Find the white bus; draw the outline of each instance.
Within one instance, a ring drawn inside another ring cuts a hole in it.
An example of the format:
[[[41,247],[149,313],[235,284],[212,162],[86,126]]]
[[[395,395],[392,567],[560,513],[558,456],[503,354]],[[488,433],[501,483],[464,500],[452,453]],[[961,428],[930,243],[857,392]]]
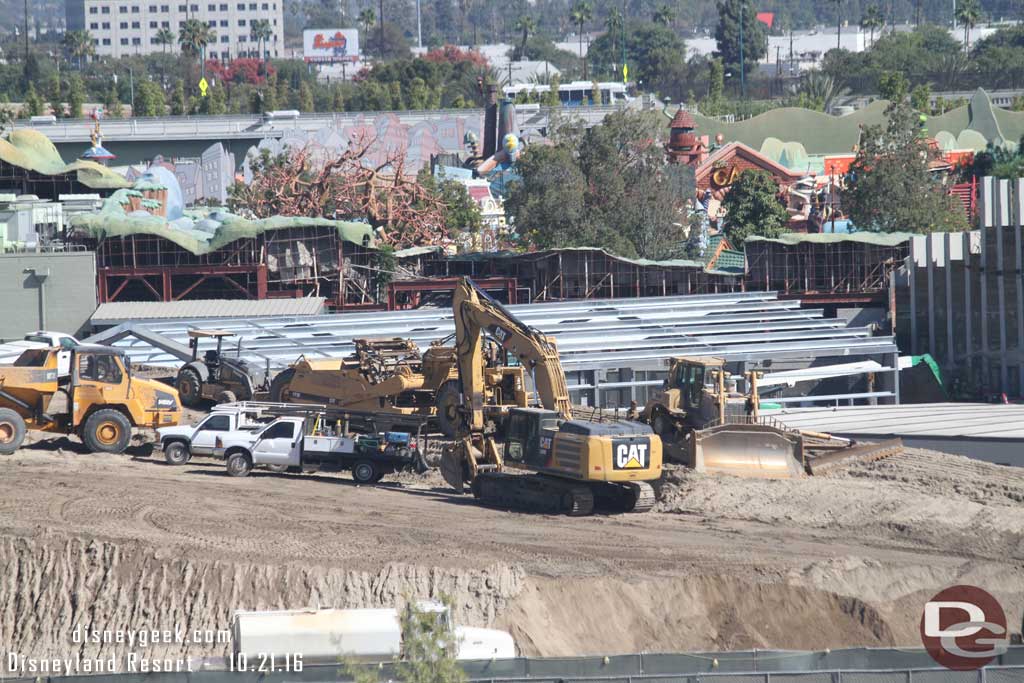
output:
[[[591,100],[594,84],[590,81],[575,81],[559,85],[559,98],[563,106],[584,106],[592,104]],[[598,87],[601,94],[601,105],[608,105],[622,104],[632,99],[628,94],[626,85],[618,82],[598,82]],[[550,85],[525,83],[504,86],[504,95],[510,99],[517,100],[524,93],[534,99],[539,99],[544,95],[550,92]]]

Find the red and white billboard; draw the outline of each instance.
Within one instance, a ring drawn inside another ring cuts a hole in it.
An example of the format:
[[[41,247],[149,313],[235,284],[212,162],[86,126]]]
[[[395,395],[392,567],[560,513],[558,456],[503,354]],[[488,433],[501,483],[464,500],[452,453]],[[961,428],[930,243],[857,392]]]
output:
[[[304,58],[305,62],[328,63],[358,62],[360,58],[359,53],[359,38],[357,29],[308,29],[303,32],[304,46]]]

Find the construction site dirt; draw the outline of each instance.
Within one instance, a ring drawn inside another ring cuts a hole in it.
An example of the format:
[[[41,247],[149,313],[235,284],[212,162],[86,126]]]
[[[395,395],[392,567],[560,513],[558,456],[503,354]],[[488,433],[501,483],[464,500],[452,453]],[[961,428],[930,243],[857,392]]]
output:
[[[701,475],[672,466],[658,485],[658,505],[652,513],[581,518],[522,514],[476,506],[471,498],[452,495],[437,473],[393,475],[376,487],[358,487],[345,475],[293,475],[256,471],[247,479],[228,478],[220,461],[197,459],[182,467],[165,466],[161,458],[83,453],[79,444],[63,439],[37,442],[0,462],[0,643],[29,656],[111,656],[118,645],[70,641],[76,623],[100,629],[226,629],[233,609],[389,606],[410,597],[449,596],[461,623],[509,629],[523,655],[559,655],[725,649],[917,645],[922,604],[941,588],[960,583],[978,584],[996,595],[1009,616],[1024,611],[1024,471],[917,450],[816,478],[768,481]],[[228,644],[154,643],[150,656],[222,656]]]

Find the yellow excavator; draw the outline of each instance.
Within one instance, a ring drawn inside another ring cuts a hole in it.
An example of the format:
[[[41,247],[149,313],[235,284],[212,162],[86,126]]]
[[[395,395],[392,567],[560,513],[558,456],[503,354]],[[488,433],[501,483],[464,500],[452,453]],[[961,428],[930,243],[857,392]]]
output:
[[[441,472],[447,482],[460,494],[468,483],[473,495],[485,505],[575,516],[589,515],[597,508],[617,512],[644,512],[654,505],[654,491],[649,483],[662,475],[662,443],[649,426],[629,421],[591,421],[574,419],[567,384],[554,340],[521,321],[465,277],[453,293],[457,363],[461,388],[459,439],[442,453]],[[484,409],[483,341],[485,333],[521,364],[532,381],[543,408],[509,408],[503,427],[504,443],[502,448],[485,428]]]

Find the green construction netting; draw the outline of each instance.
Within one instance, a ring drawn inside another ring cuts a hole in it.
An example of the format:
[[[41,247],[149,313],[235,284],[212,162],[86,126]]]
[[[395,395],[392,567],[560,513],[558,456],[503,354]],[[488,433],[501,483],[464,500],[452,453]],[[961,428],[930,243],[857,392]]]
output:
[[[772,242],[789,245],[794,245],[807,242],[816,243],[826,243],[855,242],[885,246],[895,246],[908,241],[913,235],[909,233],[898,232],[890,233],[868,232],[858,232],[849,234],[839,233],[786,233],[776,238],[769,238],[758,236],[753,236],[746,238],[746,243],[757,242]]]

